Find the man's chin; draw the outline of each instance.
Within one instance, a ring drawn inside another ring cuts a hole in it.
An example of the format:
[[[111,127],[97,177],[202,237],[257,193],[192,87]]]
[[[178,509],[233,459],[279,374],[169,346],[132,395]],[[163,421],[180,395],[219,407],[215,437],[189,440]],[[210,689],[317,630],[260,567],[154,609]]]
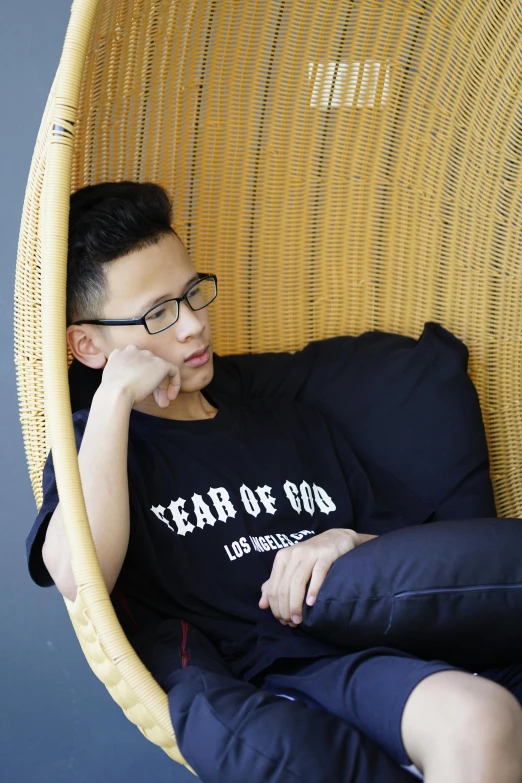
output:
[[[214,373],[213,361],[213,357],[211,353],[208,363],[198,368],[191,368],[187,374],[182,374],[181,381],[180,392],[189,393],[199,391],[207,386],[212,381]]]

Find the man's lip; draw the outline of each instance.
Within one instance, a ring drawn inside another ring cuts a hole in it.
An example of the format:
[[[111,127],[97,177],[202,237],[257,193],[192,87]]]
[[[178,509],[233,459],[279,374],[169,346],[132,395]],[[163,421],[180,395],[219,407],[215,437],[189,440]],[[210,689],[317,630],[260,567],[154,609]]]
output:
[[[189,361],[189,360],[202,355],[208,350],[209,346],[209,344],[205,347],[195,352],[186,358],[184,361]]]

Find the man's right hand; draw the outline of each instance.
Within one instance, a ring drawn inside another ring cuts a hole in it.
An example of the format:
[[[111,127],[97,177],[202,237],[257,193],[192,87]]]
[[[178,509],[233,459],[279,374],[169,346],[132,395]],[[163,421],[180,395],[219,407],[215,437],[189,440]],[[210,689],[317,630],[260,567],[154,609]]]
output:
[[[131,343],[123,349],[115,349],[110,353],[102,375],[102,385],[107,388],[114,388],[127,394],[131,407],[141,402],[153,392],[155,400],[159,407],[164,408],[178,396],[181,382],[179,367],[164,360],[147,350],[141,349]]]

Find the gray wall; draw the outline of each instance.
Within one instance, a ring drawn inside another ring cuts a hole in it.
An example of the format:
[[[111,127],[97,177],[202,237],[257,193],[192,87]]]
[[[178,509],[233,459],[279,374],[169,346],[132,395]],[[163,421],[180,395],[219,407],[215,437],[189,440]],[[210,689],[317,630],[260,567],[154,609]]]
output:
[[[1,500],[0,549],[2,586],[0,608],[0,779],[5,783],[24,783],[35,780],[39,783],[124,783],[184,782],[197,780],[189,771],[171,761],[160,749],[145,740],[134,724],[129,723],[103,686],[92,673],[80,650],[62,600],[54,588],[42,589],[33,584],[27,573],[24,542],[37,511],[28,475],[19,420],[13,353],[13,302],[16,252],[22,207],[30,162],[43,110],[61,52],[71,4],[68,0],[2,0],[0,28],[1,103],[0,146],[0,221],[3,259],[0,268],[0,322],[3,338],[0,343],[0,434],[1,438],[0,465]]]

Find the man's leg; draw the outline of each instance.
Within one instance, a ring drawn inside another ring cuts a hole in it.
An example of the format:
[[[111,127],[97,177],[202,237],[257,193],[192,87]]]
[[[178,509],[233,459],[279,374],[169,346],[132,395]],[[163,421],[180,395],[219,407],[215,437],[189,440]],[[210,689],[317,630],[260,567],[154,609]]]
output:
[[[411,759],[424,774],[426,783],[493,783],[522,783],[522,709],[514,696],[501,686],[489,680],[463,671],[440,671],[426,678],[415,687],[407,701],[402,715],[401,730],[405,749]]]
[[[170,714],[181,753],[205,783],[352,783],[410,783],[411,777],[366,737],[343,721],[322,710],[264,692],[251,684],[234,678],[216,649],[199,631],[175,620],[167,620],[146,632],[138,634],[131,640],[138,654],[169,697]]]
[[[386,648],[377,648],[367,651],[319,660],[311,664],[294,663],[294,671],[283,674],[269,674],[263,687],[273,692],[311,699],[331,713],[346,720],[371,738],[401,765],[408,769],[413,763],[420,771],[425,771],[428,783],[449,782],[522,783],[522,711],[514,697],[500,686],[440,661],[424,661],[408,654]]]
[[[325,710],[275,696],[246,682],[190,666],[171,675],[168,695],[171,718],[182,754],[205,783],[412,783],[413,778],[366,737],[346,722],[329,714]]]

